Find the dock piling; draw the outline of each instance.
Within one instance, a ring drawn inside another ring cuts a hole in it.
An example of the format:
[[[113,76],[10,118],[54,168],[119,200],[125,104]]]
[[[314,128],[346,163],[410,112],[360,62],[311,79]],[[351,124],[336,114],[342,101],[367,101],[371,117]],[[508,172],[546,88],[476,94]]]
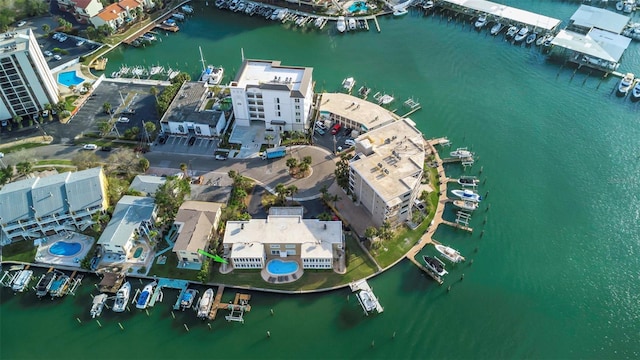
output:
[[[450,284],[447,288],[447,292],[450,292],[451,291],[451,287]]]
[[[272,337],[271,336],[270,331],[267,331],[266,333],[268,338]]]
[[[486,210],[484,211],[489,211],[490,207],[490,204],[488,204]]]
[[[187,325],[185,324],[183,324],[185,329],[186,329],[187,333],[188,332],[190,331]]]
[[[175,319],[175,315],[173,311],[171,311],[172,318]]]
[[[212,323],[207,323],[207,325],[210,331],[212,329],[211,324]]]
[[[96,320],[97,323],[100,328],[102,327],[102,325],[99,320]]]
[[[272,309],[270,309],[270,313],[273,317],[274,313],[274,310]]]
[[[121,330],[125,330],[124,329],[123,325],[119,322],[118,324]]]
[[[392,339],[394,339],[396,336],[396,332],[394,331],[392,335]]]
[[[79,325],[80,324],[82,323],[80,319],[78,318],[75,319],[78,321]]]
[[[464,278],[464,272],[461,276],[461,280],[460,278],[461,282]]]
[[[147,315],[148,317],[149,315],[148,309],[145,309],[145,311]]]
[[[480,234],[480,238],[482,238],[484,233],[484,230],[482,230]],[[477,252],[477,247],[476,250]]]
[[[375,345],[375,340],[372,340],[371,345],[371,347],[374,347]]]

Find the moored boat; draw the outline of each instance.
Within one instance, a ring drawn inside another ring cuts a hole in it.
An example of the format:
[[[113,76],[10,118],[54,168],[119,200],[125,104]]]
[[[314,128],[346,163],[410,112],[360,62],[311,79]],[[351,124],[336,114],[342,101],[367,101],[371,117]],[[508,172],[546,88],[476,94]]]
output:
[[[640,100],[640,80],[637,80],[635,85],[631,92],[631,96],[630,97],[631,101],[635,102],[639,100]]]
[[[46,295],[51,287],[57,276],[57,271],[51,271],[42,275],[36,286],[36,295],[40,298]]]
[[[198,303],[197,309],[198,309],[197,313],[197,317],[201,319],[209,318],[208,317],[214,298],[214,293],[213,289],[209,288],[204,293],[200,299]]]
[[[356,20],[353,18],[349,18],[347,21],[348,25],[348,29],[349,31],[353,31],[356,30]]]
[[[536,41],[536,39],[538,36],[538,34],[534,32],[532,33],[530,33],[526,38],[525,43],[528,45],[530,45]]]
[[[181,8],[182,11],[187,14],[192,14],[194,11],[193,7],[192,7],[189,5],[183,5]]]
[[[423,261],[424,261],[427,268],[439,276],[443,276],[447,274],[448,273],[445,269],[445,265],[444,264],[441,260],[436,257],[432,257],[424,255],[423,256]]]
[[[475,21],[474,25],[476,29],[480,29],[484,27],[487,23],[487,17],[486,15],[482,15]]]
[[[529,30],[527,26],[525,26],[521,28],[514,37],[514,41],[516,42],[520,42],[524,40],[527,36],[529,32]]]
[[[376,306],[373,295],[370,291],[366,290],[361,290],[361,291],[357,293],[357,295],[364,308],[367,312],[369,312],[373,311],[376,307]]]
[[[93,298],[92,305],[90,312],[91,318],[95,318],[101,315],[103,309],[106,302],[108,298],[108,294],[99,294]]]
[[[183,294],[180,300],[180,307],[183,311],[186,309],[191,307],[197,295],[197,291],[194,289],[187,289]]]
[[[462,190],[456,189],[457,190],[452,190],[452,194],[458,197],[463,200],[475,202],[480,202],[483,198],[478,194],[473,191],[466,189]]]
[[[349,78],[345,78],[342,83],[343,88],[349,92],[349,94],[352,90],[354,86],[356,81],[355,80],[353,77],[347,77]]]
[[[461,200],[455,200],[452,202],[454,206],[463,210],[470,211],[475,211],[478,207],[479,206],[477,202]]]
[[[17,274],[12,283],[12,290],[16,292],[23,292],[28,286],[30,281],[33,274],[33,270],[23,270]]]
[[[518,30],[519,29],[515,26],[510,26],[507,31],[505,36],[508,38],[512,38],[513,37],[517,34]]]
[[[156,285],[155,281],[146,285],[143,289],[141,293],[140,293],[136,303],[136,308],[141,309],[146,309],[150,301]]]
[[[461,176],[457,181],[459,185],[471,187],[474,187],[478,185],[479,184],[479,180],[476,178],[472,176]]]
[[[371,90],[371,89],[365,86],[361,86],[358,91],[359,96],[366,98],[369,94]]]
[[[426,0],[422,5],[422,7],[425,12],[428,11],[432,10],[435,6],[434,1],[432,0]]]
[[[456,158],[468,158],[473,157],[473,153],[466,148],[459,148],[454,151],[450,152],[450,156]]]
[[[504,28],[504,25],[498,22],[499,23],[494,24],[491,29],[490,32],[491,35],[495,36],[501,32]]]
[[[635,77],[633,73],[627,73],[621,80],[617,89],[616,95],[619,97],[623,97],[626,96],[631,89],[633,85]]]
[[[397,16],[402,16],[408,14],[408,10],[405,8],[398,8],[393,11],[393,15],[399,17]]]
[[[444,257],[448,260],[454,263],[464,262],[465,258],[456,250],[450,247],[440,244],[436,244],[435,247],[437,251],[441,253],[443,257]]]
[[[63,297],[66,293],[65,291],[67,287],[70,278],[66,273],[59,272],[52,284],[49,290],[49,293],[53,299],[53,297]]]
[[[343,33],[346,29],[346,24],[345,17],[343,16],[339,16],[337,20],[337,30],[341,33]]]
[[[131,290],[131,286],[129,282],[124,283],[116,293],[114,304],[112,310],[115,312],[122,312],[125,310],[130,297]]]

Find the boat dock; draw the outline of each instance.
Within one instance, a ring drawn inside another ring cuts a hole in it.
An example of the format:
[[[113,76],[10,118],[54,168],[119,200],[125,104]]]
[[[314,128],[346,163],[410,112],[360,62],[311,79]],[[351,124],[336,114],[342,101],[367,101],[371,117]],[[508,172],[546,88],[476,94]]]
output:
[[[208,318],[210,320],[214,320],[217,314],[217,311],[221,303],[222,295],[223,295],[224,287],[222,284],[221,286],[219,286],[216,292],[215,298],[211,308],[210,311]]]
[[[249,312],[251,309],[249,302],[251,295],[247,294],[236,293],[234,301],[227,304],[222,302],[222,298],[225,286],[220,284],[217,289],[215,298],[210,310],[208,317],[209,320],[214,320],[217,314],[218,310],[228,310],[232,312],[224,317],[228,321],[233,321],[244,322],[243,316],[245,312]]]
[[[446,220],[441,220],[444,225],[450,226],[454,228],[463,230],[471,233],[473,232],[473,228],[469,227],[468,224],[469,217],[464,218],[458,217],[455,222],[451,222]]]
[[[367,292],[370,300],[373,306],[371,310],[368,310],[367,311],[367,306],[363,301],[360,296],[357,296],[358,300],[364,311],[367,316],[374,308],[378,313],[382,313],[384,310],[379,301],[375,296],[372,289],[366,280],[367,279],[363,279],[358,281],[350,283],[349,286],[352,292]]]
[[[99,71],[103,71],[106,69],[106,65],[108,61],[108,58],[100,57],[91,63],[90,68]]]

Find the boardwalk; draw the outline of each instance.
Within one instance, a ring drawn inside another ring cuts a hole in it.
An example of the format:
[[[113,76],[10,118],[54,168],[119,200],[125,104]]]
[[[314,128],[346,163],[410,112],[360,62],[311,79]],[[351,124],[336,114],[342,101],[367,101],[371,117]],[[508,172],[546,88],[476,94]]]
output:
[[[209,320],[214,320],[217,314],[217,312],[220,306],[222,297],[224,290],[224,285],[220,285],[217,290],[215,298],[208,317]]]

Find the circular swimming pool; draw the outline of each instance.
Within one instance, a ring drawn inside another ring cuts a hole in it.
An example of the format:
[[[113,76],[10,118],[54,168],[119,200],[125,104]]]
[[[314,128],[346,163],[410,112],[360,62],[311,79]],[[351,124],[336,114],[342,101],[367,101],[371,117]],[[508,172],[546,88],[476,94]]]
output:
[[[277,259],[275,259],[268,262],[266,266],[268,272],[274,275],[287,275],[295,273],[298,270],[299,266],[296,261],[284,261]]]
[[[52,255],[63,256],[72,256],[80,252],[82,248],[82,244],[76,242],[72,242],[58,241],[50,246],[49,251]]]

